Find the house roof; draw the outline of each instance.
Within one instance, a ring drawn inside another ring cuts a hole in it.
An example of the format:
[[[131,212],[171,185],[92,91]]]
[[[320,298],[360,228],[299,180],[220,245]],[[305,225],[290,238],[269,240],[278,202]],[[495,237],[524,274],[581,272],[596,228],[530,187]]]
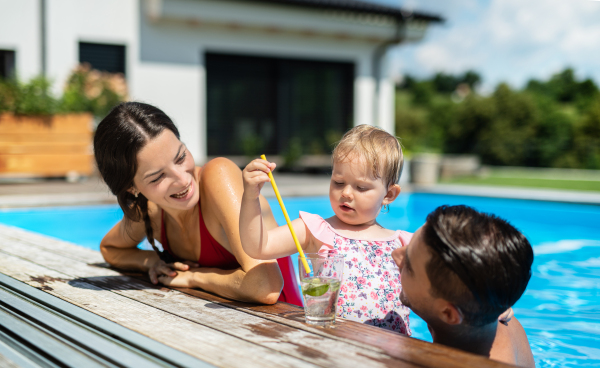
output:
[[[343,10],[357,13],[390,16],[401,20],[414,19],[436,22],[441,22],[445,21],[442,17],[435,15],[409,11],[396,7],[373,3],[365,1],[353,0],[253,0],[256,1],[283,4],[304,7],[317,8],[335,10]]]

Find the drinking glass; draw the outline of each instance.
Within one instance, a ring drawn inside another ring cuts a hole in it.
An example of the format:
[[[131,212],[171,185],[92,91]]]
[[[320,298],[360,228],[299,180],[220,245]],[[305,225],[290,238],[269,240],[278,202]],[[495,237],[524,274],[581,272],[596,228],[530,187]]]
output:
[[[329,251],[330,252],[310,253],[306,253],[305,256],[310,269],[310,273],[306,273],[301,257],[298,258],[299,266],[300,280],[304,302],[305,314],[306,323],[324,327],[331,327],[335,324],[336,306],[342,280],[344,262],[343,261],[344,257],[337,252]]]

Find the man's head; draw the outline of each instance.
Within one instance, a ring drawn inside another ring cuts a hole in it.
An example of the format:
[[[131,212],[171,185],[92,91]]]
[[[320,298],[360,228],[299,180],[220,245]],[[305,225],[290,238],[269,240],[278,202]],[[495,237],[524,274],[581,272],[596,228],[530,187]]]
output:
[[[507,222],[495,216],[481,213],[467,206],[441,206],[428,215],[426,223],[416,233],[408,246],[395,250],[392,254],[401,271],[402,291],[401,300],[433,328],[461,324],[474,327],[486,325],[496,321],[499,315],[514,304],[523,294],[530,278],[533,253],[531,246],[525,236]]]

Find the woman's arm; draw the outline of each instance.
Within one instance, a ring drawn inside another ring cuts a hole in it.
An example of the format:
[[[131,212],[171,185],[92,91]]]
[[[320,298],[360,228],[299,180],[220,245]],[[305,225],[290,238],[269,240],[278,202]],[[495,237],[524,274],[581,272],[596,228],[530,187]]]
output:
[[[268,172],[276,166],[262,159],[256,159],[246,166],[243,172],[244,192],[241,206],[239,226],[243,249],[249,255],[257,259],[269,259],[282,257],[298,252],[293,239],[287,225],[268,230],[263,218],[263,210],[264,206],[259,199],[262,186],[269,181]],[[301,219],[297,219],[291,222],[302,249],[306,249],[311,241],[310,233]]]
[[[138,270],[148,273],[152,283],[157,284],[159,275],[177,276],[174,269],[184,271],[189,270],[189,265],[180,262],[176,262],[168,265],[159,259],[158,255],[153,251],[138,250],[137,245],[146,237],[145,226],[144,222],[131,222],[127,225],[125,218],[116,224],[105,236],[102,240],[100,246],[101,253],[107,263],[118,268]],[[149,203],[150,219],[156,220],[154,215],[158,212],[156,207],[153,203]]]
[[[137,246],[146,236],[144,223],[138,222],[132,222],[126,229],[125,218],[116,224],[103,238],[100,245],[100,250],[106,262],[118,268],[138,270],[146,272],[158,261],[159,257],[154,251],[144,251],[137,248]]]
[[[160,281],[169,286],[176,286],[198,287],[210,292],[229,298],[244,301],[271,304],[276,302],[283,286],[283,280],[276,260],[260,261],[252,258],[245,253],[241,245],[239,229],[240,210],[243,191],[241,170],[232,161],[222,158],[213,159],[202,168],[200,181],[201,185],[201,211],[207,227],[216,240],[235,256],[241,267],[234,270],[224,270],[213,268],[195,268],[185,273],[181,273],[175,278],[160,277]],[[275,222],[271,214],[265,222],[274,227]]]

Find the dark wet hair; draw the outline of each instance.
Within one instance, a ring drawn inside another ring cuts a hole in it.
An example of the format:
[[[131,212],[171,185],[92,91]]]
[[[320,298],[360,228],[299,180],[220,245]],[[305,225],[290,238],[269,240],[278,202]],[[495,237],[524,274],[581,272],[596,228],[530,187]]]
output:
[[[103,179],[111,191],[115,195],[124,214],[126,233],[131,225],[131,221],[144,221],[147,239],[162,260],[169,263],[174,260],[168,252],[160,252],[155,244],[152,226],[148,212],[148,199],[141,193],[136,197],[128,191],[134,184],[134,177],[138,169],[137,154],[149,141],[157,137],[166,129],[171,130],[178,139],[181,137],[177,128],[169,117],[161,110],[151,105],[137,102],[126,102],[118,105],[101,121],[96,130],[94,137],[94,153],[98,169]]]
[[[431,258],[426,268],[431,284],[431,294],[435,297],[440,297],[452,303],[460,309],[465,323],[474,326],[481,326],[494,322],[505,310],[514,305],[524,292],[531,276],[531,268],[534,257],[532,247],[524,235],[506,221],[493,215],[481,213],[470,207],[461,205],[459,206],[441,206],[428,215],[426,223],[422,230],[424,243],[429,247]]]

